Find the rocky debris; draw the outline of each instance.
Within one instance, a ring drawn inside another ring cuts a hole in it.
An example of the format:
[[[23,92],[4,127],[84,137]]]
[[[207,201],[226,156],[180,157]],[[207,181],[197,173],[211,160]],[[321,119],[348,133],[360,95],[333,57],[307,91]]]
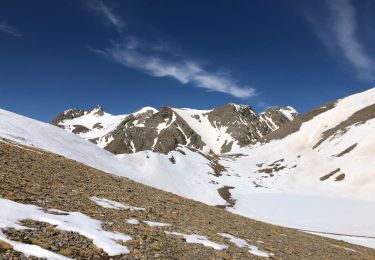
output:
[[[258,241],[257,246],[262,251],[274,254],[274,259],[375,259],[375,250],[290,229],[276,226],[252,220],[215,207],[209,206],[131,181],[125,178],[111,175],[57,155],[34,149],[22,149],[21,145],[0,142],[0,194],[2,198],[26,204],[32,204],[43,208],[63,210],[69,212],[79,212],[104,223],[103,229],[113,232],[118,232],[130,235],[133,239],[124,244],[131,250],[125,259],[258,259],[258,257],[250,253],[248,248],[239,248],[217,233],[227,233],[254,244]],[[3,233],[15,240],[36,244],[53,252],[67,255],[75,259],[111,259],[95,248],[91,241],[75,233],[59,231],[42,222],[24,220],[24,224],[35,228],[31,230],[23,230],[1,229]],[[185,234],[199,234],[214,242],[228,247],[220,251],[200,244],[190,244],[179,237],[167,235],[164,231]],[[134,205],[147,209],[144,211],[134,211],[100,207],[90,199],[94,196],[119,202],[125,205]],[[0,250],[0,259],[37,259],[30,257],[26,257],[12,249]],[[147,225],[143,221],[149,221],[172,224],[171,226],[155,227]],[[139,224],[135,225],[127,223],[128,219],[137,219]],[[113,260],[125,258],[123,256],[111,256]]]

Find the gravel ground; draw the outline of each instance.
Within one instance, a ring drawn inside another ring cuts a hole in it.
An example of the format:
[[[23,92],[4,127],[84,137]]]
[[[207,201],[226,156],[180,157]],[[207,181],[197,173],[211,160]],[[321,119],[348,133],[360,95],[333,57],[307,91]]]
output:
[[[229,233],[237,237],[247,240],[249,244],[255,245],[263,251],[274,254],[272,259],[375,259],[375,250],[309,234],[294,230],[264,223],[239,216],[216,207],[209,206],[134,182],[128,179],[111,175],[57,155],[28,148],[17,147],[11,144],[0,142],[0,196],[13,201],[66,211],[78,211],[104,223],[104,229],[124,233],[134,238],[124,244],[129,248],[130,254],[110,257],[94,245],[91,240],[84,237],[77,233],[58,230],[49,224],[25,219],[21,224],[34,228],[29,230],[17,230],[9,229],[1,231],[11,240],[37,245],[54,252],[76,259],[247,259],[258,259],[259,257],[250,253],[247,248],[239,248],[217,233]],[[229,246],[226,250],[218,250],[198,244],[189,244],[178,236],[167,235],[164,231],[203,235],[217,243]],[[145,211],[134,211],[103,208],[91,200],[92,196],[113,200],[124,204],[145,208]],[[0,259],[30,259],[15,251],[4,243],[0,243]],[[166,227],[151,227],[141,221],[153,221],[172,224]],[[140,225],[131,225],[125,221],[130,218],[134,218],[140,221]]]

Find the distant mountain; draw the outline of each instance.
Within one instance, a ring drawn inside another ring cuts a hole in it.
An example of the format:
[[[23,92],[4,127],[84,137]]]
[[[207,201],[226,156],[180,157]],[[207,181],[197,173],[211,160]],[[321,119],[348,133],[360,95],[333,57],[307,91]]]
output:
[[[132,114],[115,116],[105,113],[100,105],[89,111],[77,109],[66,110],[51,121],[51,123],[76,134],[115,154],[121,154],[149,150],[166,154],[182,144],[206,153],[211,152],[217,154],[229,152],[236,148],[242,147],[255,142],[267,134],[275,130],[294,119],[299,114],[290,106],[271,108],[258,115],[254,112],[250,106],[230,104],[211,110],[182,109],[167,107],[162,107],[159,111],[150,107],[146,107]]]

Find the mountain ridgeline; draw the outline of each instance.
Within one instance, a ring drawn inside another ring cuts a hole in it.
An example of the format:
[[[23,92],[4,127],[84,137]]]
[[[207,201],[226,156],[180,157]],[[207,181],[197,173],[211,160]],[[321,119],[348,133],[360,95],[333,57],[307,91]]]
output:
[[[161,107],[159,111],[151,107],[146,107],[132,114],[115,116],[107,113],[99,106],[87,111],[79,109],[69,109],[60,114],[49,123],[76,134],[115,154],[126,154],[148,150],[166,154],[171,151],[176,150],[179,145],[184,145],[203,152],[219,154],[230,152],[235,148],[244,147],[259,140],[264,136],[293,120],[299,114],[292,107],[286,106],[270,108],[257,115],[250,106],[230,103],[220,107],[210,110],[181,109],[169,107]]]

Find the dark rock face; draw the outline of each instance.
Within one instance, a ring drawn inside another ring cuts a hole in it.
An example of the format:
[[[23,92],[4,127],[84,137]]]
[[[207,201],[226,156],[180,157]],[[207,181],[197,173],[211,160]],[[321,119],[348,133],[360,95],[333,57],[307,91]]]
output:
[[[217,108],[207,113],[208,119],[212,125],[216,125],[218,127],[227,127],[227,131],[237,142],[240,147],[250,144],[253,141],[257,140],[263,136],[266,132],[272,131],[265,124],[261,122],[258,115],[254,112],[250,106],[238,105],[232,104],[228,104]],[[225,143],[222,147],[222,152],[229,152],[231,149],[233,143]]]
[[[298,113],[297,113],[291,108],[287,106],[281,106],[279,107],[273,107],[268,109],[262,113],[260,115],[261,118],[267,121],[268,121],[267,124],[272,131],[277,129],[291,121],[282,111],[286,111],[289,112],[290,110],[290,115],[294,118],[298,116]],[[273,122],[271,124],[270,120],[271,121]]]
[[[52,120],[51,119],[50,124],[60,127],[62,127],[58,124],[64,120],[73,119],[84,115],[85,113],[85,111],[80,109],[70,109],[61,113],[56,117]]]
[[[97,123],[93,125],[93,128],[96,129],[102,129],[103,127],[101,123]]]
[[[150,112],[143,113],[137,116],[132,115],[126,118],[115,130],[103,138],[112,139],[112,140],[104,149],[116,154],[129,153],[146,150],[151,150],[162,153],[168,153],[168,152],[176,149],[179,144],[188,145],[197,149],[203,148],[204,144],[201,140],[200,136],[195,133],[180,116],[177,115],[171,108],[163,107],[160,112],[153,114]],[[161,129],[158,129],[159,124],[163,126]],[[139,126],[140,121],[143,125]],[[134,123],[137,121],[138,125]],[[187,136],[189,140],[189,144],[187,138]]]
[[[81,125],[73,125],[74,127],[75,128],[71,131],[76,134],[82,133],[85,133],[89,131],[90,130],[86,127]]]

